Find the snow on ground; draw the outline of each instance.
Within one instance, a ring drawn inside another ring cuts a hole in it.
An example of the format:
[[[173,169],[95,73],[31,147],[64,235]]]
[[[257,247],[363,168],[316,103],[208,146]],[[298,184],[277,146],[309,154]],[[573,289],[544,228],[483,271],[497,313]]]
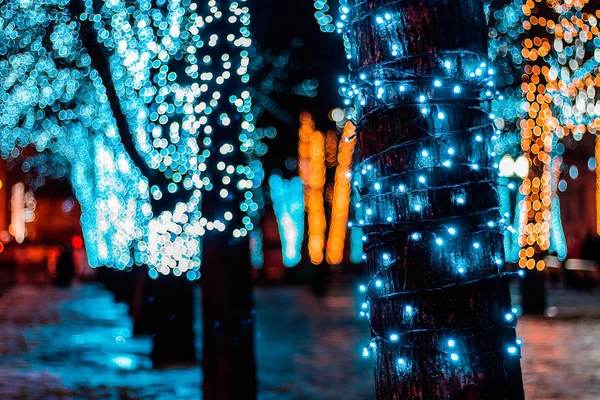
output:
[[[146,399],[171,400],[200,398],[201,372],[199,366],[153,370],[149,358],[151,340],[147,337],[131,337],[132,326],[124,304],[115,303],[111,294],[99,284],[76,284],[67,290],[50,287],[16,286],[0,297],[0,400],[37,399],[52,400],[81,399]],[[367,325],[355,317],[359,298],[354,296],[352,284],[336,285],[327,297],[316,298],[299,287],[259,288],[256,293],[258,314],[257,345],[261,400],[370,400],[374,398],[371,362],[360,357],[358,352],[368,338]],[[563,292],[551,292],[549,303],[557,306],[557,316],[552,319],[522,317],[519,321],[518,332],[525,342],[522,361],[527,398],[537,400],[599,400],[600,393],[600,294],[579,294]]]

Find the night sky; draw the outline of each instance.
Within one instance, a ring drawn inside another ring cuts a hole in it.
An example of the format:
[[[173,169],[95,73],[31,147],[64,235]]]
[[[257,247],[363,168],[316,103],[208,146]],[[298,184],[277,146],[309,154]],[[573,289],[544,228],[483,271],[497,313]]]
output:
[[[261,47],[270,49],[277,53],[288,49],[292,50],[291,74],[288,79],[290,83],[299,83],[306,79],[315,79],[319,81],[318,96],[311,98],[285,95],[274,99],[289,113],[297,119],[301,111],[310,111],[317,121],[317,129],[324,130],[335,128],[335,124],[327,118],[327,114],[331,109],[342,106],[342,99],[337,92],[338,88],[337,77],[347,74],[347,64],[340,35],[336,33],[325,33],[320,30],[314,15],[313,1],[277,0],[253,0],[252,9],[252,25],[254,41]],[[278,129],[277,139],[268,143],[270,148],[264,159],[267,176],[276,168],[284,170],[285,159],[289,157],[297,158],[298,124],[289,127],[277,121],[267,113],[259,120],[258,127],[273,125]],[[299,40],[304,44],[298,48],[294,48],[291,43]]]

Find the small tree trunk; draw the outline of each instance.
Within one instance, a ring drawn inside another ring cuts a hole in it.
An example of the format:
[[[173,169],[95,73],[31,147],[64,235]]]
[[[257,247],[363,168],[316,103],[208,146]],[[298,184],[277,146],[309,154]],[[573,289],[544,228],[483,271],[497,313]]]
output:
[[[203,245],[202,286],[203,320],[203,364],[204,380],[203,384],[204,400],[255,400],[257,395],[257,386],[254,345],[254,322],[255,314],[252,293],[251,266],[247,239],[233,239],[228,236],[215,236],[206,238]]]
[[[547,303],[546,285],[545,278],[545,272],[536,270],[528,270],[524,278],[521,282],[521,304],[523,313],[533,315],[544,315]]]
[[[396,2],[385,0],[352,0],[348,26],[348,37],[352,51],[350,81],[357,86],[356,101],[360,162],[357,183],[362,197],[358,215],[366,236],[365,253],[371,282],[367,285],[368,307],[371,323],[377,399],[495,399],[516,400],[524,398],[519,358],[507,279],[502,264],[503,253],[497,195],[494,188],[497,172],[491,168],[493,127],[480,98],[485,97],[488,68],[480,65],[487,59],[486,20],[482,2],[478,0],[408,0]]]
[[[185,278],[169,275],[160,277],[155,281],[150,282],[154,299],[152,303],[152,309],[155,333],[153,339],[152,360],[155,367],[160,367],[175,363],[190,363],[196,360],[195,348],[194,317],[194,284]]]

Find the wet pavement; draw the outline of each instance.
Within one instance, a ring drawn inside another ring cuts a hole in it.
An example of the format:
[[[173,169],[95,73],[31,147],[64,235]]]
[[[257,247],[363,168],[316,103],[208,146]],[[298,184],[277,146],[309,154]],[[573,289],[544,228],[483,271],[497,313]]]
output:
[[[171,400],[200,398],[201,371],[198,366],[154,370],[149,359],[151,340],[147,337],[131,337],[132,328],[125,304],[115,303],[112,294],[99,284],[77,284],[67,290],[50,287],[16,286],[0,297],[0,399],[148,399]],[[371,361],[360,358],[359,351],[369,336],[366,325],[355,317],[359,299],[353,293],[354,284],[335,285],[327,297],[317,299],[302,287],[259,288],[256,292],[258,317],[257,336],[257,353],[262,400],[344,400],[374,399]],[[558,307],[552,310],[553,318],[519,318],[518,332],[525,342],[522,362],[527,399],[600,400],[600,292],[584,294],[552,290],[548,303]]]

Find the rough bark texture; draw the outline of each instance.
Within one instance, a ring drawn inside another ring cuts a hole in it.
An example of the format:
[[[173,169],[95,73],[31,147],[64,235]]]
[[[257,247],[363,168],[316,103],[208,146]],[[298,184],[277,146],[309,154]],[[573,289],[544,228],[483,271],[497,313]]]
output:
[[[361,210],[372,209],[373,215],[365,220],[367,266],[372,280],[369,286],[371,323],[375,338],[400,333],[400,342],[378,341],[374,352],[377,399],[495,399],[516,400],[524,398],[519,356],[507,354],[506,348],[516,342],[514,327],[503,319],[511,307],[508,283],[495,259],[503,257],[502,236],[492,230],[480,229],[489,220],[499,221],[497,195],[491,182],[495,173],[484,168],[490,161],[490,146],[484,143],[493,135],[493,127],[480,130],[486,139],[482,145],[476,146],[472,128],[489,124],[489,117],[481,108],[477,83],[468,84],[468,71],[474,71],[487,56],[486,21],[482,2],[475,0],[370,0],[353,0],[348,36],[352,50],[352,81],[361,85],[359,74],[364,72],[371,83],[380,80],[387,91],[381,102],[374,97],[375,86],[367,89],[366,104],[358,107],[360,161],[368,160],[373,171],[361,176]],[[461,80],[464,90],[462,96],[442,95],[433,86],[434,77],[442,77],[446,89],[454,79]],[[456,152],[452,168],[431,167],[420,155],[425,147],[431,158],[442,160],[448,157],[448,140]],[[398,189],[398,182],[405,183],[409,191],[421,187],[411,172],[422,170],[427,174],[427,190],[415,191],[409,196]],[[417,98],[422,94],[427,96],[429,113],[424,116]],[[447,240],[445,229],[450,225],[456,227],[458,240]],[[416,243],[409,238],[412,232],[430,232]],[[386,252],[394,262],[388,269],[381,260]],[[378,194],[372,189],[376,178],[385,188]],[[449,338],[456,340],[456,348],[450,351],[446,344]],[[444,59],[451,61],[452,74],[444,70]],[[475,171],[468,164],[476,160],[483,167]],[[378,23],[375,18],[387,13],[392,17]],[[423,207],[420,212],[414,212],[415,197]],[[377,278],[384,282],[377,290],[371,283]],[[434,237],[444,237],[445,245],[436,245]],[[454,351],[461,356],[455,363],[449,356]],[[396,363],[399,357],[407,361],[402,368]],[[457,205],[457,196],[462,196],[467,203]],[[447,285],[456,285],[440,290],[423,291]],[[437,118],[438,111],[446,112],[443,121]],[[463,274],[456,273],[460,265],[466,269]],[[481,245],[478,251],[472,247],[475,241]],[[411,313],[406,312],[406,305],[413,307]],[[434,141],[427,135],[439,135]]]
[[[254,345],[254,319],[255,315],[252,291],[251,269],[247,239],[232,239],[228,236],[215,236],[205,239],[203,246],[204,258],[202,268],[203,324],[203,370],[204,374],[203,391],[205,400],[255,400],[257,395],[257,386]]]

